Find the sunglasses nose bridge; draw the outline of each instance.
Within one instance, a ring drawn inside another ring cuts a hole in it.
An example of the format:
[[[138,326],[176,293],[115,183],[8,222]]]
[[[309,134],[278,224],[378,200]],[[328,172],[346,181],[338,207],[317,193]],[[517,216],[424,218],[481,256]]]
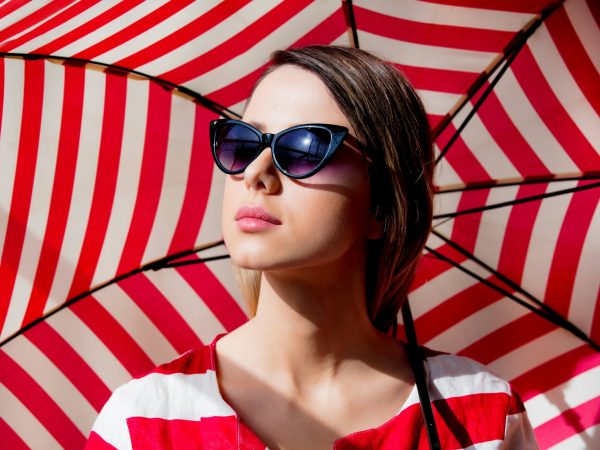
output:
[[[264,133],[262,134],[261,145],[262,149],[264,149],[268,147],[271,147],[275,136],[275,134],[268,133]]]

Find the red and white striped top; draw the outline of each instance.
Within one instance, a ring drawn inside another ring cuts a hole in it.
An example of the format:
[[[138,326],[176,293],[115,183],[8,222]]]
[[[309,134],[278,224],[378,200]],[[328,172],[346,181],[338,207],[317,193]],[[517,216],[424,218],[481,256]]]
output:
[[[256,450],[268,447],[244,424],[220,394],[215,368],[215,344],[223,334],[216,337],[211,344],[190,351],[144,376],[133,380],[117,389],[104,407],[95,423],[87,444],[87,449],[150,449],[195,448]],[[522,402],[507,382],[489,373],[482,365],[464,357],[430,352],[426,365],[430,379],[429,389],[442,448],[495,449],[538,449],[535,438]],[[333,449],[428,449],[428,444],[415,386],[398,413],[379,427],[353,433],[334,441]]]

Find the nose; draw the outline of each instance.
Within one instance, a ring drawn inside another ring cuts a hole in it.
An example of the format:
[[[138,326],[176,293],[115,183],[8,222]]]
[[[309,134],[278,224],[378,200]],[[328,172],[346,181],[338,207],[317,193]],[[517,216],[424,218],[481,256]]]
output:
[[[261,152],[246,168],[244,172],[244,181],[248,189],[252,189],[258,191],[262,191],[267,194],[273,194],[277,192],[281,186],[281,178],[282,174],[276,169],[272,159],[272,152],[270,147],[266,147]]]

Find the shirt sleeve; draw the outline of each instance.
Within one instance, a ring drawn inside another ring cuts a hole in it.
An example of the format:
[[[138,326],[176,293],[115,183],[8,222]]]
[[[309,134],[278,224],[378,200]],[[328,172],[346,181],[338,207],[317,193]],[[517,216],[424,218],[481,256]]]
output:
[[[512,389],[511,396],[511,400],[508,406],[506,417],[504,445],[502,447],[503,450],[540,450],[537,442],[523,403],[516,392]]]
[[[130,450],[132,446],[127,424],[128,410],[127,404],[122,400],[123,390],[124,387],[119,387],[112,395],[102,409],[93,426],[85,448],[87,450],[107,450],[109,449]]]

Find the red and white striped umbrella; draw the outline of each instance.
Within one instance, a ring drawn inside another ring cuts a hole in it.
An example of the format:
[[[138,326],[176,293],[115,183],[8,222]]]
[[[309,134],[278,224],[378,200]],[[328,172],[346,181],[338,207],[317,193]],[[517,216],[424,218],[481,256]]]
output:
[[[8,448],[81,448],[99,410],[115,387],[223,331],[232,330],[246,320],[246,311],[219,243],[222,175],[214,170],[207,142],[207,122],[221,114],[238,114],[273,49],[316,43],[358,45],[395,63],[407,74],[423,98],[436,136],[438,159],[436,221],[410,299],[420,340],[431,347],[472,356],[512,382],[524,398],[541,448],[592,448],[600,438],[599,338],[600,252],[600,9],[594,0],[479,1],[475,0],[390,1],[288,0],[138,1],[59,0],[43,2],[0,1],[0,342],[0,441]],[[191,258],[209,262],[157,270],[156,261],[199,246],[207,248]]]

